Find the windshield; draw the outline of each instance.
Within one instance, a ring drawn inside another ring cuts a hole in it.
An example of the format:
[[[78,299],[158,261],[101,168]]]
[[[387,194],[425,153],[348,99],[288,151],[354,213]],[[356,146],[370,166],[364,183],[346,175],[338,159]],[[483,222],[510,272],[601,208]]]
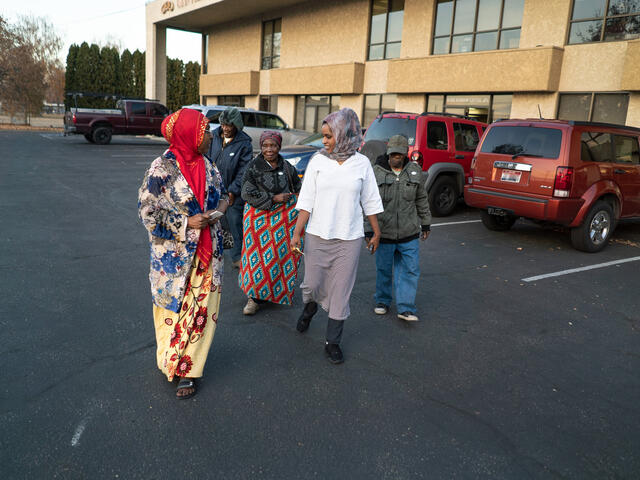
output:
[[[526,126],[493,126],[488,132],[482,144],[481,152],[514,155],[520,154],[545,158],[551,158],[555,159],[559,156],[562,140],[562,130],[558,129]]]
[[[371,140],[379,140],[386,143],[391,136],[401,134],[407,137],[409,145],[415,145],[416,127],[416,120],[407,118],[390,118],[386,117],[384,118],[374,120],[367,130],[364,138],[365,142]]]

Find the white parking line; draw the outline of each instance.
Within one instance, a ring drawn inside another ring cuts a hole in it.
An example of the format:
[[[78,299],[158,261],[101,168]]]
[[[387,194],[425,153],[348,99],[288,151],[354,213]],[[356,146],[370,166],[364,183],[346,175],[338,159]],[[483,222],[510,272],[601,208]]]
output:
[[[477,223],[482,221],[480,220],[467,220],[469,221],[450,222],[446,222],[431,224],[431,227],[442,226],[455,225],[460,224]]]
[[[635,257],[596,264],[589,266],[565,270],[531,277],[523,278],[522,281],[527,282],[532,282],[552,277],[560,276],[595,269],[604,268],[606,267],[640,260],[640,256]]]

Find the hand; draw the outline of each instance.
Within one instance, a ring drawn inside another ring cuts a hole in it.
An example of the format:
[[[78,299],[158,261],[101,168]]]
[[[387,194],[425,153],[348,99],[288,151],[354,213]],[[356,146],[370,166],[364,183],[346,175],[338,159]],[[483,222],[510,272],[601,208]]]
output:
[[[366,243],[369,250],[371,254],[375,253],[379,245],[380,239],[380,234],[375,234],[374,232],[374,235],[370,238],[366,238]]]
[[[204,214],[195,214],[195,215],[188,217],[188,221],[187,226],[194,229],[201,229],[209,225],[209,217]]]
[[[429,237],[430,231],[422,231],[421,235],[420,237],[422,241],[426,240]]]
[[[295,253],[294,254],[298,255],[301,253],[299,253],[301,246],[301,240],[300,235],[294,232],[294,233],[291,239],[290,246],[291,250]]]
[[[233,205],[233,204],[235,200],[235,194],[234,194],[230,192],[229,191],[228,196],[229,196],[228,205],[229,206]]]
[[[272,197],[272,201],[275,203],[287,203],[290,198],[292,194],[290,193],[279,193],[281,194],[277,194]]]

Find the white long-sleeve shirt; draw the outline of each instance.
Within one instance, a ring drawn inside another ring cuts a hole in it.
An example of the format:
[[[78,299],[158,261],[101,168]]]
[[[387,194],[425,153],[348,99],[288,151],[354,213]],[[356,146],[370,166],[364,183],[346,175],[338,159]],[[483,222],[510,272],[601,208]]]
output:
[[[319,153],[313,156],[306,169],[296,208],[310,213],[306,231],[327,240],[332,239],[353,240],[364,236],[363,215],[381,214],[383,207],[374,173],[369,158],[357,152],[341,164]]]

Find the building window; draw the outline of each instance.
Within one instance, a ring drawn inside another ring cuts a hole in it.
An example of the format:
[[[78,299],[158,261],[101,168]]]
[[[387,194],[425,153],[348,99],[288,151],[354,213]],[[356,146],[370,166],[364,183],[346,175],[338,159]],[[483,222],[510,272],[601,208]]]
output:
[[[208,34],[204,34],[206,35],[202,35],[202,74],[207,74],[208,72],[208,62],[209,48],[208,50],[209,38],[210,38]]]
[[[218,105],[228,106],[241,107],[245,107],[245,100],[244,96],[218,96]]]
[[[402,34],[404,7],[404,0],[372,0],[371,7],[370,32],[368,60],[376,60],[398,58],[400,54]]]
[[[524,4],[524,0],[438,0],[436,10],[436,18],[432,50],[433,55],[479,51],[518,48],[519,44]]]
[[[265,96],[260,96],[259,101],[259,109],[262,111],[272,112],[273,113],[277,113],[277,107],[278,95],[263,95]]]
[[[569,94],[560,94],[557,119],[584,121],[591,121],[624,125],[626,121],[629,96],[627,93],[573,93]]]
[[[486,123],[490,123],[499,119],[506,119],[510,117],[512,101],[512,94],[478,94],[466,95],[454,94],[452,95],[429,95],[427,98],[427,111],[434,113],[444,113],[455,114],[468,117],[474,120]]]
[[[394,112],[395,110],[397,95],[393,94],[375,94],[371,95],[365,95],[364,112],[361,123],[362,128],[367,128],[380,113],[388,111]]]
[[[640,2],[636,0],[574,0],[572,14],[570,23],[569,44],[574,44],[604,41],[626,40],[640,37]]]
[[[262,69],[280,68],[280,63],[281,30],[281,18],[269,21],[263,22],[262,60]]]
[[[323,119],[331,112],[339,110],[340,106],[340,96],[319,95],[296,96],[296,103],[295,128],[315,132],[320,131]]]

